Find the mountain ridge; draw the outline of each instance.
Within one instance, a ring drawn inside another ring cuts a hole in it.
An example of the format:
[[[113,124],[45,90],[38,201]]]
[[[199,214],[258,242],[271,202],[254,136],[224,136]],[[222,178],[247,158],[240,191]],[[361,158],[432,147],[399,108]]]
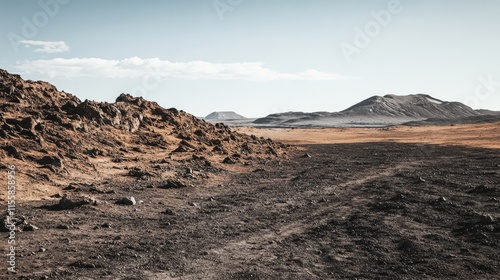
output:
[[[382,96],[375,95],[355,104],[344,110],[337,112],[315,112],[311,113],[295,112],[278,113],[272,114],[254,121],[254,125],[273,126],[379,126],[395,125],[417,121],[422,121],[428,119],[445,119],[449,120],[466,118],[483,115],[480,110],[475,110],[459,102],[444,101],[433,97],[427,94],[395,95],[393,93]]]
[[[180,179],[187,181],[195,179],[182,177],[186,169],[198,170],[207,176],[216,176],[230,165],[241,166],[277,158],[285,153],[286,146],[270,140],[237,132],[223,124],[212,124],[176,108],[165,109],[155,102],[123,93],[119,95],[114,103],[86,100],[82,101],[74,95],[58,90],[55,86],[43,81],[24,80],[19,76],[0,69],[0,162],[15,164],[27,175],[25,185],[32,185],[36,188],[58,184],[66,184],[75,178],[92,181],[99,174],[111,174],[110,179],[119,176],[131,176],[155,180]],[[33,189],[25,189],[23,196],[28,197],[37,191]]]

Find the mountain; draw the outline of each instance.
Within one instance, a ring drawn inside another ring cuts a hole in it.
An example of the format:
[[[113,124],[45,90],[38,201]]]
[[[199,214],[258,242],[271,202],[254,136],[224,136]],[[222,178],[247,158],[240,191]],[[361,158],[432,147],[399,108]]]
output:
[[[254,121],[254,125],[271,126],[311,126],[326,127],[363,126],[383,126],[401,124],[416,121],[420,121],[428,119],[452,119],[465,118],[482,115],[481,112],[475,110],[459,102],[453,102],[443,101],[426,94],[419,94],[400,96],[391,94],[383,96],[373,96],[342,111],[333,113],[323,112],[306,113],[298,112],[292,112],[272,114]]]
[[[380,116],[400,118],[453,118],[473,116],[481,114],[464,104],[457,102],[449,102],[440,100],[424,94],[419,94],[402,96],[392,95],[374,96],[363,101],[341,112],[344,115],[371,116]]]
[[[479,113],[482,115],[487,115],[496,116],[500,115],[500,111],[495,111],[483,109],[479,109],[475,111]]]
[[[265,124],[290,123],[297,122],[301,120],[316,120],[325,117],[331,116],[331,113],[325,112],[303,113],[305,112],[287,112],[283,113],[279,113],[271,114],[266,117],[257,119],[252,123],[257,124]]]
[[[237,120],[244,119],[246,118],[232,111],[221,111],[219,112],[213,112],[208,115],[203,119],[207,120],[214,121],[216,120],[218,121],[225,120]]]

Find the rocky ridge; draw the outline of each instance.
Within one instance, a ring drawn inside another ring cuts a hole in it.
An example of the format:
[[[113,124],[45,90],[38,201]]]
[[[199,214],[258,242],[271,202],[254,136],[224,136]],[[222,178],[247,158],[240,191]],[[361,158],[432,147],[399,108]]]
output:
[[[223,124],[211,124],[175,108],[166,109],[154,102],[122,93],[114,103],[100,102],[87,100],[83,101],[71,94],[58,90],[55,86],[43,81],[24,80],[19,76],[0,69],[0,156],[2,164],[13,163],[20,165],[32,182],[46,182],[53,183],[59,180],[66,182],[80,176],[88,179],[97,177],[106,170],[110,171],[109,176],[116,174],[134,175],[139,178],[152,178],[167,179],[187,169],[212,170],[223,170],[231,164],[244,165],[275,159],[286,154],[286,147],[269,139],[260,138],[235,132]]]

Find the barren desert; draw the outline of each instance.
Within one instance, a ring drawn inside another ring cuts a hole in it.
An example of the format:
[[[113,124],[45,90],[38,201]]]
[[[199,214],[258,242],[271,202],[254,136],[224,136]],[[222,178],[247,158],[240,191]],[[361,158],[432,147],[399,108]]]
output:
[[[185,280],[310,279],[403,280],[426,279],[500,280],[500,71],[499,0],[479,1],[434,0],[183,0],[0,0],[0,237],[0,280]]]
[[[153,102],[123,94],[113,104],[83,101],[44,82],[27,81],[4,71],[2,75],[2,167],[5,175],[14,173],[16,206],[3,208],[16,213],[4,212],[2,230],[15,240],[16,279],[389,279],[496,278],[500,270],[499,246],[500,242],[500,193],[498,187],[500,180],[500,123],[467,124],[438,126],[393,126],[381,128],[285,128],[229,127],[222,124],[211,124],[176,109],[165,109]],[[4,193],[2,202],[10,201],[10,193]],[[15,215],[15,232],[10,226]]]

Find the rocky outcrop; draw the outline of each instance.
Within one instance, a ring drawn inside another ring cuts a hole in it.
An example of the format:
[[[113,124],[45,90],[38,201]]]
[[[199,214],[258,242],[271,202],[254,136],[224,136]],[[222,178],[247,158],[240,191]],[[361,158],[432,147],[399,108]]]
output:
[[[0,148],[0,156],[24,160],[36,168],[45,167],[56,173],[92,165],[88,158],[108,157],[118,162],[130,151],[140,151],[145,157],[149,152],[152,158],[159,152],[169,151],[175,158],[212,158],[221,163],[227,155],[240,154],[243,159],[238,162],[247,163],[254,160],[274,158],[275,154],[268,153],[270,148],[282,155],[285,151],[285,146],[262,138],[258,138],[235,132],[223,124],[214,125],[199,119],[183,111],[174,108],[166,109],[153,102],[126,94],[119,95],[114,103],[100,102],[88,100],[82,101],[74,95],[59,90],[54,86],[45,82],[24,80],[19,76],[0,70]],[[172,159],[164,159],[173,166],[183,164]]]

